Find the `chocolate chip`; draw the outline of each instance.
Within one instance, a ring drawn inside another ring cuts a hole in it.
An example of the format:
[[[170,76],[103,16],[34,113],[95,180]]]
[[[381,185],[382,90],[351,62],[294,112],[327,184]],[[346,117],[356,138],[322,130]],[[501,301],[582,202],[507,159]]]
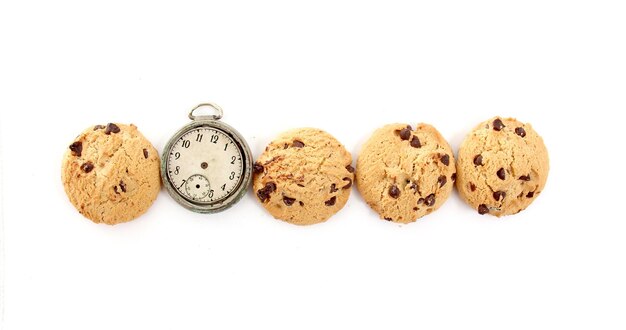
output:
[[[94,168],[94,166],[93,163],[91,161],[88,161],[84,163],[79,167],[86,173],[87,173],[91,172]]]
[[[411,129],[407,127],[399,131],[400,138],[403,140],[408,140],[411,136]]]
[[[524,176],[520,176],[519,179],[520,180],[525,181],[529,181],[531,180],[530,175],[522,175]]]
[[[424,198],[419,198],[417,202],[418,205],[424,203]]]
[[[425,205],[430,207],[434,206],[436,201],[435,196],[434,194],[429,194],[425,199]]]
[[[353,180],[347,177],[346,177],[342,179],[344,180],[342,181],[347,181],[348,183],[341,188],[343,189],[350,189],[353,183]]]
[[[453,173],[451,176],[451,180],[454,182],[455,182],[457,177],[457,173]]]
[[[276,184],[272,182],[268,182],[263,188],[258,190],[257,193],[257,197],[262,201],[260,202],[265,202],[270,199],[270,194],[274,192],[276,189]]]
[[[385,216],[384,220],[389,221],[393,221],[392,218],[386,217]]]
[[[400,196],[400,192],[401,193],[399,189],[396,185],[392,185],[389,189],[388,194],[389,192],[390,197],[396,199]]]
[[[418,211],[420,209],[417,207],[413,207],[414,212],[415,211]]]
[[[354,173],[355,171],[354,167],[350,166],[352,165],[347,165],[346,168],[349,173]]]
[[[515,129],[515,133],[521,137],[522,137],[522,138],[526,136],[526,133],[523,127],[518,127],[516,128]]]
[[[82,155],[82,151],[83,147],[82,146],[82,142],[78,141],[72,143],[69,147],[73,156],[75,156],[79,157]]]
[[[442,154],[444,155],[440,155],[440,159],[443,164],[447,166],[449,165],[450,158],[448,154]]]
[[[283,196],[283,201],[285,205],[289,206],[293,205],[294,201],[295,203],[295,198],[291,198],[286,196]]]
[[[414,192],[415,194],[418,190],[418,185],[414,182],[412,182],[410,186],[410,189],[414,190]]]
[[[500,168],[497,172],[498,179],[499,177],[501,180],[505,180],[506,178],[506,171],[502,168]]]
[[[118,187],[116,186],[114,186],[113,189],[115,193],[115,194],[119,194],[118,189]]]
[[[147,159],[149,155],[148,151],[147,149],[143,149],[143,154],[145,159]]]
[[[299,204],[301,207],[305,205],[304,204],[302,201],[299,201]]]
[[[442,187],[446,184],[447,180],[446,176],[443,175],[438,178],[438,181],[440,188]]]
[[[489,208],[484,204],[480,204],[478,208],[478,213],[482,215],[489,213]]]
[[[257,191],[257,196],[261,202],[265,202],[270,199],[269,192],[268,192],[263,188]]]
[[[325,201],[325,205],[327,206],[331,206],[335,205],[336,201],[336,196],[334,196],[329,199],[330,200]]]
[[[105,130],[105,134],[109,135],[112,133],[119,133],[120,131],[120,129],[116,124],[112,123],[108,123]]]
[[[297,140],[294,140],[292,144],[292,147],[298,148],[302,148],[306,145],[301,141]]]
[[[332,183],[334,184],[331,184],[330,189],[330,193],[333,193],[339,190],[336,188],[336,184]]]
[[[470,183],[470,189],[473,193],[475,191],[477,187],[476,186],[474,183]]]
[[[257,162],[255,162],[253,166],[253,170],[254,174],[259,174],[264,172],[264,166]]]
[[[502,191],[497,191],[493,193],[493,198],[497,201],[503,200],[506,196],[506,192]]]
[[[525,196],[528,198],[533,198],[534,196],[534,192],[530,191],[532,192],[530,192]]]
[[[93,130],[95,131],[98,130],[103,129],[106,127],[103,125],[98,125],[94,126]]]
[[[122,192],[126,192],[126,185],[121,179],[119,185],[122,191]]]
[[[483,164],[483,159],[482,155],[477,155],[475,156],[473,161],[474,165],[478,166],[482,166]]]
[[[493,122],[493,129],[496,131],[501,131],[505,126],[501,120],[499,119],[495,119]]]
[[[410,145],[415,148],[420,148],[421,146],[421,144],[419,138],[417,136],[413,136],[410,142]]]

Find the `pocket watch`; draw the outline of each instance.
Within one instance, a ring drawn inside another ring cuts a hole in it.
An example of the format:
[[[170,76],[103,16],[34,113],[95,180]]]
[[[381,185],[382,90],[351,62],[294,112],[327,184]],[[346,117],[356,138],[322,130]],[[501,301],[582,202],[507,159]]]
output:
[[[162,155],[161,166],[161,175],[163,183],[171,197],[182,206],[192,211],[202,213],[216,213],[227,209],[235,204],[244,196],[251,181],[252,167],[252,159],[250,149],[244,138],[232,127],[220,121],[224,111],[214,103],[202,103],[193,108],[188,115],[192,122],[184,126],[172,136],[166,145]],[[211,108],[215,114],[211,115],[194,115],[195,111],[204,108]]]

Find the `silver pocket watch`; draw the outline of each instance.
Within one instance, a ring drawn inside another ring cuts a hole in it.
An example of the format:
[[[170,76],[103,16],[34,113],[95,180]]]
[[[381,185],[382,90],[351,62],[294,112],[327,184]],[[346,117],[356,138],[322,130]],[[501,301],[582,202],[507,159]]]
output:
[[[216,213],[227,209],[237,203],[245,194],[250,183],[252,171],[252,159],[250,149],[244,138],[232,127],[220,121],[224,111],[214,103],[203,103],[193,108],[188,115],[192,122],[184,126],[172,136],[166,145],[162,155],[161,166],[161,175],[163,183],[171,197],[181,205],[192,211],[202,213]],[[202,108],[210,108],[216,113],[212,115],[194,115],[195,111]]]

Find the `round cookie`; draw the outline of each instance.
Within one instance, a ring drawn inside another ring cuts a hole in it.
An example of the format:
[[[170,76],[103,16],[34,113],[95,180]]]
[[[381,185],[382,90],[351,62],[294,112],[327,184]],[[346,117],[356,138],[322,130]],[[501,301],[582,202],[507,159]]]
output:
[[[357,162],[356,180],[358,190],[370,207],[379,214],[382,219],[400,223],[409,223],[438,209],[447,199],[452,191],[455,178],[455,163],[452,150],[447,142],[433,126],[424,123],[418,125],[414,131],[410,125],[402,124],[390,124],[378,129],[363,146]]]
[[[64,155],[62,166],[62,180],[67,196],[79,212],[94,222],[112,225],[132,220],[144,213],[151,205],[158,195],[160,188],[160,170],[158,153],[149,141],[138,131],[136,126],[110,123],[106,126],[98,125],[88,128],[76,138]]]
[[[478,125],[466,138],[460,146],[457,165],[458,174],[457,189],[464,200],[481,214],[491,214],[499,217],[518,213],[526,208],[534,201],[544,188],[549,170],[549,160],[547,150],[542,139],[533,129],[530,124],[525,124],[513,118],[494,117]]]
[[[285,132],[269,144],[254,165],[253,189],[260,202],[275,218],[299,225],[308,225],[323,222],[343,208],[349,197],[354,178],[351,155],[340,142],[331,135],[321,130],[312,128],[301,128]]]

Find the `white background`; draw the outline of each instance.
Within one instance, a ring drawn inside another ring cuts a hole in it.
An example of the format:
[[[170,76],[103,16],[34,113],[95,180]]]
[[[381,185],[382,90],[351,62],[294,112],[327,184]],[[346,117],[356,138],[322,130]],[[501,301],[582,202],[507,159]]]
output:
[[[0,328],[5,329],[493,329],[624,329],[626,325],[626,226],[624,214],[623,122],[616,118],[626,110],[626,14],[624,1],[438,1],[418,2],[272,1],[175,2],[143,1],[2,1],[0,8],[0,88],[2,192]],[[176,129],[187,123],[187,110],[203,101],[214,101],[225,109],[224,121],[241,130],[256,156],[275,135],[289,128],[311,126],[325,129],[343,142],[354,155],[375,128],[390,122],[426,122],[435,125],[456,149],[473,125],[494,115],[513,116],[532,124],[544,138],[551,156],[551,172],[545,192],[522,214],[501,219],[479,215],[455,195],[437,212],[405,227],[379,220],[354,190],[348,205],[327,223],[302,228],[274,220],[249,193],[235,208],[217,215],[197,215],[180,207],[163,191],[146,216],[119,226],[95,225],[76,212],[65,195],[60,178],[61,158],[67,147],[84,127],[113,121],[136,124],[160,151]]]

